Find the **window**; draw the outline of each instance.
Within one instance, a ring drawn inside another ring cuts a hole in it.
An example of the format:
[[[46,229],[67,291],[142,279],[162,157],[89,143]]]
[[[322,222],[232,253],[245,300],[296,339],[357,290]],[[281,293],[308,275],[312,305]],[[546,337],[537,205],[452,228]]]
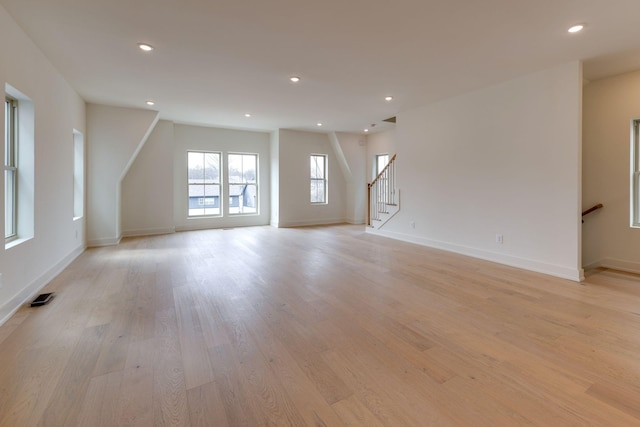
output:
[[[9,84],[5,84],[5,162],[4,166],[5,214],[5,249],[10,249],[34,237],[35,203],[35,145],[34,141],[35,119],[35,108],[32,100]]]
[[[389,155],[387,154],[378,154],[377,156],[376,154],[375,162],[374,179],[380,174],[387,165],[389,162]]]
[[[73,178],[73,215],[74,219],[78,219],[83,216],[84,208],[84,141],[83,134],[75,130],[73,132],[73,159],[74,163]]]
[[[640,227],[640,134],[639,130],[640,124],[640,119],[635,119],[632,121],[631,162],[631,187],[632,191],[631,198],[631,227]]]
[[[205,216],[216,216],[221,214],[220,205],[220,153],[208,152],[200,152],[190,151],[187,153],[188,161],[188,217]]]
[[[320,204],[327,203],[327,155],[312,154],[310,157],[310,199],[311,203],[316,203]]]
[[[257,174],[258,158],[257,154],[228,154],[228,174],[229,214],[235,215],[248,214],[254,214],[258,212],[257,181]]]
[[[5,243],[17,238],[17,215],[18,193],[17,182],[18,184],[18,100],[7,96],[5,98],[5,160],[4,167],[5,189]]]

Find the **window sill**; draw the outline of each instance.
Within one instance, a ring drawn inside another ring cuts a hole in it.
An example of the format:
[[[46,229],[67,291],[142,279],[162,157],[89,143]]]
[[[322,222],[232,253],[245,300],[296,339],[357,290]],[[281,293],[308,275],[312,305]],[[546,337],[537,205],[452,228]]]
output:
[[[5,250],[8,250],[19,245],[28,241],[32,239],[31,237],[29,238],[18,238],[9,242],[5,244]]]

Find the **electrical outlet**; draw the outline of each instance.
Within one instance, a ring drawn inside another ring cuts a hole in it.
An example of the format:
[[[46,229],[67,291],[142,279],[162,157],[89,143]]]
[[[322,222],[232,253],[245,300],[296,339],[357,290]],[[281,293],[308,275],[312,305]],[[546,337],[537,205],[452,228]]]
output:
[[[504,242],[503,235],[501,234],[496,234],[495,239],[496,243],[501,244],[505,243]]]

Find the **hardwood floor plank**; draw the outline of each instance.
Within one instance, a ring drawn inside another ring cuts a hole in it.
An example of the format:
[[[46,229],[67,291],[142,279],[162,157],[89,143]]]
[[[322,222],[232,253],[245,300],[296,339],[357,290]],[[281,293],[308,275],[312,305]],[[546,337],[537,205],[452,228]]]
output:
[[[153,368],[140,366],[124,370],[122,373],[123,377],[120,392],[119,406],[116,410],[116,419],[118,425],[134,426],[149,426],[153,425]]]
[[[112,373],[92,378],[82,404],[80,414],[78,418],[78,426],[102,426],[104,427],[118,425],[117,414],[120,398],[120,394],[123,372],[112,372]]]
[[[259,414],[260,419],[264,419],[265,424],[298,426],[296,425],[306,425],[297,407],[295,406],[283,386],[281,381],[277,378],[269,365],[269,361],[263,356],[252,333],[246,328],[244,321],[248,317],[240,304],[226,307],[230,321],[227,324],[227,333],[231,341],[231,347],[233,356],[241,370],[240,382],[248,393],[247,402],[255,414]]]
[[[223,401],[217,386],[214,382],[190,389],[187,393],[189,412],[189,418],[191,426],[196,427],[206,427],[210,426],[223,427],[231,427],[227,420]]]
[[[342,420],[346,427],[358,427],[362,426],[373,427],[385,427],[376,417],[357,397],[353,395],[334,403],[332,406]]]
[[[603,269],[589,271],[583,284],[368,234],[358,225],[292,228],[256,227],[199,231],[125,239],[118,246],[88,249],[43,289],[58,294],[49,305],[36,309],[25,307],[0,328],[0,426],[52,425],[105,426],[121,425],[253,427],[261,425],[333,426],[561,425],[640,426],[640,276]]]
[[[180,338],[180,342],[186,386],[187,390],[213,381],[213,372],[210,365],[207,351],[198,317],[193,311],[195,304],[190,288],[186,286],[174,288],[174,295],[178,325],[178,335]]]
[[[175,309],[172,307],[156,312],[155,345],[153,349],[154,382],[153,387],[153,402],[154,426],[188,426],[189,412],[187,399],[185,378]],[[167,293],[168,300],[173,301],[173,293]]]
[[[42,418],[42,424],[53,426],[74,425],[80,413],[80,406],[90,382],[88,372],[92,372],[96,365],[100,349],[108,330],[107,324],[93,327],[85,328],[55,388],[51,398]]]
[[[261,422],[262,418],[255,414],[253,408],[248,402],[249,397],[245,389],[244,382],[241,377],[240,369],[236,364],[232,357],[232,352],[230,346],[218,346],[209,350],[210,355],[215,372],[215,383],[221,395],[226,417],[231,426],[237,426],[250,427],[261,424],[266,424]]]

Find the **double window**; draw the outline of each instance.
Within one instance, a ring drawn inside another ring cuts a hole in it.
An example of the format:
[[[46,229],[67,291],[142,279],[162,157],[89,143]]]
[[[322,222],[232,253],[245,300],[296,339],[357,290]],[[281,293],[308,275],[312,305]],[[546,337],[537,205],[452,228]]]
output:
[[[5,197],[5,243],[17,238],[17,226],[18,182],[18,101],[11,97],[5,96],[5,157],[4,167]]]
[[[221,172],[223,168],[222,164],[223,156],[221,152],[211,152],[189,151],[187,155],[188,179],[188,217],[222,216],[225,209],[231,215],[258,214],[258,154],[249,154],[231,153],[226,155],[227,170],[225,178]],[[227,182],[226,187],[221,186],[224,178]]]
[[[320,154],[312,154],[310,157],[310,202],[314,204],[327,204],[327,156]]]

